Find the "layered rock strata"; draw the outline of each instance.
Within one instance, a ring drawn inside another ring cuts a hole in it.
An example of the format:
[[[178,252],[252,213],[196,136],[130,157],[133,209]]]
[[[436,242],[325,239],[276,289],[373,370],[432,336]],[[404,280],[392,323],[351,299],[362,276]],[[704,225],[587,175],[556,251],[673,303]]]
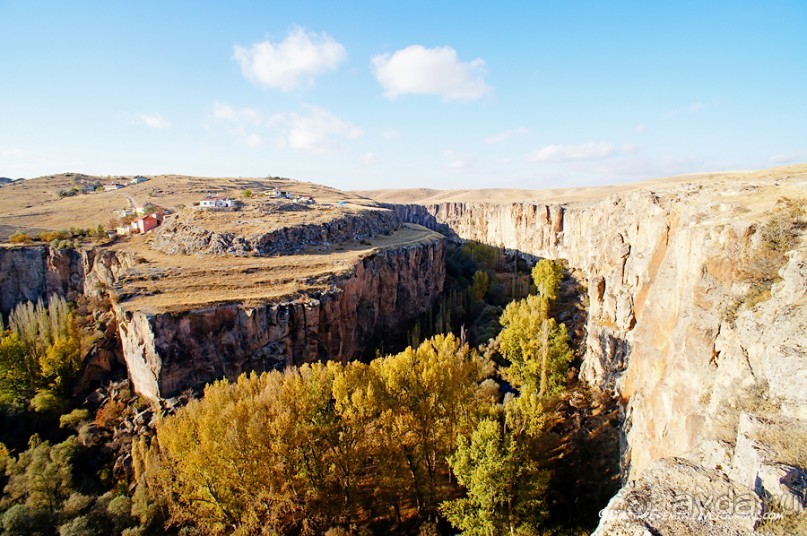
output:
[[[238,303],[178,313],[149,314],[117,305],[123,351],[134,387],[139,394],[151,399],[171,396],[188,387],[198,387],[219,378],[234,378],[243,372],[268,370],[320,360],[348,360],[362,357],[371,343],[404,327],[407,321],[430,308],[442,290],[445,274],[445,244],[442,239],[382,250],[359,260],[351,272],[334,280],[330,290],[295,300],[256,306],[245,306]]]
[[[790,459],[807,431],[803,394],[807,381],[807,348],[803,334],[807,328],[807,253],[803,233],[796,247],[772,270],[779,280],[768,293],[758,291],[758,283],[747,275],[765,245],[760,229],[773,212],[761,212],[756,184],[739,181],[713,188],[694,183],[656,190],[637,190],[586,203],[550,204],[520,202],[509,204],[451,202],[429,205],[389,205],[403,220],[434,228],[447,226],[462,239],[474,240],[536,256],[566,260],[587,275],[589,308],[586,349],[580,377],[594,387],[618,397],[623,416],[625,478],[631,480],[641,478],[648,489],[671,469],[652,471],[659,460],[681,457],[694,467],[691,471],[717,472],[734,486],[755,490],[759,497],[788,496],[793,504],[807,502],[798,482],[807,482],[807,474]],[[803,177],[777,181],[765,195],[807,191]],[[754,419],[760,436],[777,436],[775,444],[743,439],[742,419]],[[740,534],[752,529],[759,516],[751,520],[734,519],[739,525],[723,528]],[[786,432],[781,425],[783,417],[789,424]],[[765,456],[747,453],[762,450]],[[695,481],[682,476],[678,482]],[[784,480],[797,482],[788,488]]]
[[[157,230],[151,244],[152,248],[167,254],[252,255],[262,256],[271,255],[283,255],[300,253],[310,246],[335,244],[350,241],[368,240],[380,235],[387,235],[399,227],[400,221],[392,211],[367,209],[357,214],[347,214],[322,223],[289,226],[267,232],[255,232],[248,234],[229,232],[206,228],[194,219],[192,211],[169,218]]]
[[[55,249],[48,246],[27,246],[21,247],[0,248],[0,312],[5,317],[19,302],[45,300],[52,295],[68,296],[72,293],[94,296],[102,294],[106,288],[114,284],[120,274],[135,262],[131,256],[123,253],[97,249]]]

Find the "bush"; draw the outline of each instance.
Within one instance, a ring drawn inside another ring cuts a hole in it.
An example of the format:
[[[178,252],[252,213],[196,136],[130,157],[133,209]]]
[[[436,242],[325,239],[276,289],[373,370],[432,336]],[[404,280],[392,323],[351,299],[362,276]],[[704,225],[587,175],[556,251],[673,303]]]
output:
[[[81,423],[89,420],[90,414],[87,409],[76,409],[71,412],[63,415],[60,418],[60,428],[72,428],[77,429]]]
[[[18,504],[10,507],[2,517],[2,527],[4,530],[3,534],[11,536],[12,535],[47,534],[53,529],[46,513],[40,510],[32,508],[22,504]]]
[[[60,526],[59,531],[59,536],[93,536],[97,534],[97,532],[93,527],[88,517],[80,516]]]
[[[39,390],[29,403],[31,409],[38,413],[51,414],[58,414],[64,411],[67,405],[66,401],[49,390]]]
[[[51,242],[55,240],[63,240],[71,237],[69,232],[62,230],[60,231],[52,231],[40,232],[37,236],[37,240],[45,242]]]
[[[121,419],[126,409],[126,405],[122,402],[117,400],[110,400],[97,412],[95,421],[98,426],[104,428],[110,428],[116,425]]]
[[[30,243],[33,239],[27,234],[19,232],[16,232],[10,236],[8,240],[9,242],[14,244],[23,243]]]

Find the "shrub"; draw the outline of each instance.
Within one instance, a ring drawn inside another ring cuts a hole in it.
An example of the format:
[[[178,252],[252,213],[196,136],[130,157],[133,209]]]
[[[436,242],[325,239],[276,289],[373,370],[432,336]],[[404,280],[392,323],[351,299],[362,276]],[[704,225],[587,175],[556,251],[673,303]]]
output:
[[[75,409],[69,413],[65,414],[60,417],[60,428],[77,428],[83,422],[89,420],[90,415],[88,409]]]
[[[29,404],[31,409],[38,413],[51,414],[58,414],[65,410],[66,402],[60,397],[48,390],[40,390],[31,400]]]
[[[51,242],[55,240],[64,240],[70,238],[70,233],[64,230],[59,231],[50,231],[40,232],[37,236],[37,240],[45,242]]]
[[[29,235],[21,232],[16,232],[10,236],[8,240],[11,243],[17,244],[18,243],[29,243],[33,240]]]
[[[126,405],[122,402],[117,400],[110,400],[97,412],[95,421],[98,426],[104,428],[110,428],[116,425],[121,419],[126,409]]]

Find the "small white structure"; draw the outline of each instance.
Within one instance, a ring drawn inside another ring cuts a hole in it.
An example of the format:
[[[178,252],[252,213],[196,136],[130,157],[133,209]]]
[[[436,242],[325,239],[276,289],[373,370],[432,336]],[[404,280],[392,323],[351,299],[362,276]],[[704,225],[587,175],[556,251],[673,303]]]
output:
[[[208,197],[200,201],[200,209],[219,209],[236,208],[236,201],[233,199],[228,197],[224,198],[215,196],[217,197]]]
[[[104,190],[107,191],[111,191],[123,188],[125,186],[124,185],[117,183],[112,183],[104,185]]]
[[[141,176],[137,176],[132,179],[131,180],[131,184],[139,184],[150,180],[146,177]]]

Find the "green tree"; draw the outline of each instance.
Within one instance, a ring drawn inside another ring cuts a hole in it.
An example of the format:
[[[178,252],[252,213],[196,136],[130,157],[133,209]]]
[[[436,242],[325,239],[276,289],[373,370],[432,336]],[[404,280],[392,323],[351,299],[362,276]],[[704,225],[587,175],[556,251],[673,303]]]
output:
[[[478,270],[474,273],[471,294],[475,300],[482,300],[490,287],[490,278],[487,272],[482,270]]]
[[[543,511],[543,497],[548,477],[517,443],[512,435],[504,432],[501,424],[493,420],[482,420],[469,438],[460,436],[456,453],[450,457],[451,467],[459,483],[466,488],[466,497],[445,502],[441,506],[441,510],[452,524],[468,536],[491,536],[508,533],[513,534],[537,534]]]
[[[550,305],[553,304],[557,297],[560,284],[563,278],[563,269],[562,265],[555,261],[548,259],[543,259],[535,265],[532,271],[532,277],[537,290],[538,294],[548,300]]]
[[[498,339],[501,353],[511,364],[504,372],[505,377],[516,387],[533,387],[541,397],[557,393],[565,384],[565,375],[572,358],[572,352],[568,345],[568,335],[565,325],[557,323],[554,319],[549,317],[549,303],[547,298],[540,296],[528,296],[526,299],[511,303],[505,309],[500,320],[503,327]]]
[[[24,401],[32,397],[34,393],[36,378],[36,364],[27,351],[26,346],[20,339],[18,335],[12,333],[0,338],[0,405],[7,405]]]
[[[77,439],[73,435],[61,444],[52,445],[48,442],[41,442],[35,434],[29,442],[29,449],[19,455],[17,459],[8,461],[7,466],[8,482],[4,491],[11,502],[25,505],[30,508],[47,512],[50,515],[55,515],[71,491],[73,470],[72,461],[78,449]]]

